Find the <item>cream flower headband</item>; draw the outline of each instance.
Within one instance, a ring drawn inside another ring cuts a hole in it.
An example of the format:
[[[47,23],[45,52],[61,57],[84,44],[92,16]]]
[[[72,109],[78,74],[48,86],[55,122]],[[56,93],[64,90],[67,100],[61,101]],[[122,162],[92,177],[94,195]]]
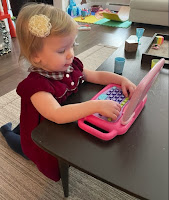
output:
[[[52,27],[51,22],[50,24],[50,19],[46,16],[42,14],[38,15],[35,15],[31,17],[28,24],[28,28],[32,35],[43,38],[43,37],[47,37],[50,33],[50,31]]]

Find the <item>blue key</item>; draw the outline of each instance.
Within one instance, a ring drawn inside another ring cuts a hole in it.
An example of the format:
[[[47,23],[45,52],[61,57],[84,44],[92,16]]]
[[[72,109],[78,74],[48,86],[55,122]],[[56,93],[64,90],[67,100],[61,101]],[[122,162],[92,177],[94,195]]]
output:
[[[100,100],[104,100],[108,97],[107,96],[106,94],[102,94],[97,98]]]

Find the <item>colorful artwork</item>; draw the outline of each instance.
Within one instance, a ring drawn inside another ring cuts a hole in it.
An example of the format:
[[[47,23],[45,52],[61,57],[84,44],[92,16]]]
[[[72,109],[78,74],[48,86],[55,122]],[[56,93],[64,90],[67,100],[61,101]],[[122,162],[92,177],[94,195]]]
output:
[[[156,36],[156,43],[159,45],[163,44],[164,38],[163,36]]]

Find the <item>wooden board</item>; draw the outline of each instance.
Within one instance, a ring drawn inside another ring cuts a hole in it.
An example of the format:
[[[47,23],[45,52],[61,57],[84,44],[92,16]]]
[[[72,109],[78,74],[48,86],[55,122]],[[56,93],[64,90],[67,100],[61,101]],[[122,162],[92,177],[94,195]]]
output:
[[[130,7],[128,6],[122,6],[119,11],[118,13],[108,13],[104,12],[102,13],[104,17],[105,18],[115,21],[123,22],[128,20],[129,18]]]
[[[164,58],[166,60],[165,63],[164,67],[167,68],[169,68],[169,49],[168,51],[169,47],[169,35],[165,34],[157,33],[155,33],[146,51],[142,54],[142,58],[141,62],[143,63],[147,62],[146,63],[150,64],[151,67],[151,60],[154,59],[159,59]],[[152,49],[152,45],[155,44],[156,44],[156,36],[160,36],[160,35],[164,37],[164,41],[163,43],[158,50]]]

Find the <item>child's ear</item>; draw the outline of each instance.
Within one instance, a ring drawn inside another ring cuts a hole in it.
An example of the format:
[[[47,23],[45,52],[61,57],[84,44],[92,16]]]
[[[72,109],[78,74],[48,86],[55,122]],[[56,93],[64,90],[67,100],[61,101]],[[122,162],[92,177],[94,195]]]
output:
[[[35,53],[30,57],[32,57],[32,61],[35,63],[37,63],[37,64],[41,62],[41,60],[40,56],[36,53]]]

